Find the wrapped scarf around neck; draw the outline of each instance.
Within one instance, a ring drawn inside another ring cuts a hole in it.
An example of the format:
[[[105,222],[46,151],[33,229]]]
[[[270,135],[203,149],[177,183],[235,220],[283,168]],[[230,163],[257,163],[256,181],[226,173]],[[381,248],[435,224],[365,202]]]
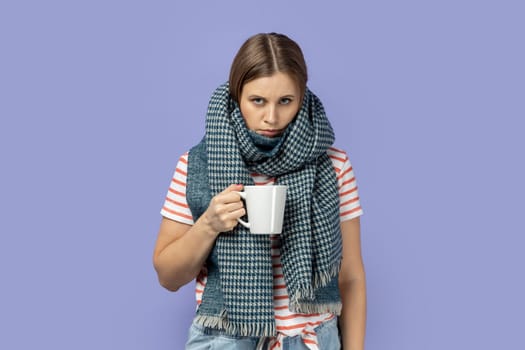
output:
[[[195,220],[205,211],[211,198],[232,184],[254,185],[251,173],[262,174],[276,178],[276,184],[288,185],[283,231],[280,236],[282,268],[292,311],[300,313],[340,312],[341,306],[337,282],[342,250],[339,215],[339,198],[336,175],[327,151],[334,141],[334,134],[320,101],[310,90],[306,89],[302,105],[298,113],[278,142],[255,138],[247,128],[237,103],[231,100],[227,84],[223,84],[212,95],[207,112],[205,137],[201,143],[190,150],[188,165],[187,200]],[[217,237],[214,248],[207,261],[208,278],[196,321],[205,326],[223,330],[228,334],[246,336],[272,336],[276,335],[274,315],[271,241],[268,235],[254,235],[239,224],[231,231],[222,233]]]

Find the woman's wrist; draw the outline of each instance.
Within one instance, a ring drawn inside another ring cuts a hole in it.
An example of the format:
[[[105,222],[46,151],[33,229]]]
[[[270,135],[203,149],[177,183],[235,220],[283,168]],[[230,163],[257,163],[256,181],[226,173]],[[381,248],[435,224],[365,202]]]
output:
[[[208,218],[205,212],[197,221],[194,226],[194,229],[196,229],[201,232],[206,236],[213,239],[217,239],[216,238],[220,232],[214,229],[214,228],[211,222]]]

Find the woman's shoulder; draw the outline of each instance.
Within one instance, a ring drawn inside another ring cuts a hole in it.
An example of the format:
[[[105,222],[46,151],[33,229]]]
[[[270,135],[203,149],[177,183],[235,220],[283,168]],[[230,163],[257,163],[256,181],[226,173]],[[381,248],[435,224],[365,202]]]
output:
[[[342,165],[349,162],[349,158],[346,151],[340,148],[333,146],[332,146],[328,148],[327,153],[329,157],[335,165],[339,164]]]
[[[183,164],[187,166],[188,162],[189,151],[188,151],[184,153],[178,158],[178,165],[179,165]]]
[[[347,152],[343,149],[336,146],[330,146],[327,151],[328,155],[330,156],[334,155],[333,156],[345,157],[347,156]]]

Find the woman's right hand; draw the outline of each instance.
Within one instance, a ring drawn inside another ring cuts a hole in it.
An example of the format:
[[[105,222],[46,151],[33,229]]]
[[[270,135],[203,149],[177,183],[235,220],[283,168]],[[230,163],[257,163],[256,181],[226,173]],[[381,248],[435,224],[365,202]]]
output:
[[[244,185],[238,185],[234,184],[229,186],[225,190],[213,197],[206,211],[201,217],[210,229],[213,234],[217,235],[222,232],[226,232],[232,230],[238,223],[237,219],[241,218],[245,213],[244,206],[240,196],[237,192],[242,191]]]
[[[229,231],[235,227],[238,223],[237,219],[246,213],[240,196],[237,192],[243,190],[243,185],[232,185],[212,198],[207,209],[193,225],[185,224],[165,218],[162,220],[154,252],[154,265],[161,285],[171,291],[175,291],[195,278],[201,270],[210,252],[219,233]]]

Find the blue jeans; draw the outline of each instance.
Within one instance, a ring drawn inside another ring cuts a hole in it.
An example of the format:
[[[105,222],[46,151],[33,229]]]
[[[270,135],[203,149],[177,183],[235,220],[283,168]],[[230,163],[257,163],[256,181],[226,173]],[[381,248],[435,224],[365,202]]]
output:
[[[220,331],[204,327],[194,322],[190,328],[188,341],[185,350],[255,350],[260,340],[258,337],[241,337],[225,335]],[[319,349],[324,350],[340,350],[340,345],[337,324],[337,319],[335,318],[321,324],[315,328]],[[309,350],[304,344],[300,335],[297,336],[284,338],[282,346],[283,350]]]

